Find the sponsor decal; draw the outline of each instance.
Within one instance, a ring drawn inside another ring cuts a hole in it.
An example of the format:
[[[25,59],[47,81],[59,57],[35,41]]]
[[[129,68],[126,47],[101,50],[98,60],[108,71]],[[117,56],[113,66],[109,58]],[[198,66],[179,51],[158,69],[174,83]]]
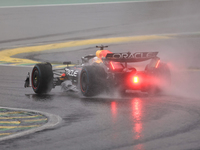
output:
[[[107,56],[105,57],[110,58],[121,59],[125,59],[140,58],[149,58],[156,57],[156,56],[158,52],[141,52],[133,53],[133,54],[129,52],[127,53],[119,53],[107,54]]]
[[[71,70],[66,68],[65,71],[66,71],[66,75],[74,77],[77,77],[78,74],[78,70]]]

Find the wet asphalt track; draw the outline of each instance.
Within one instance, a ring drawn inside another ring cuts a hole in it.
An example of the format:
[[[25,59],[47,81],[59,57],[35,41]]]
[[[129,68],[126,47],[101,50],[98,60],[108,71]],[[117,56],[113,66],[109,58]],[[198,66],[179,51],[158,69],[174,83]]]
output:
[[[199,11],[200,1],[190,1],[164,2],[138,3],[80,6],[48,7],[0,9],[0,19],[5,21],[0,23],[1,30],[0,41],[1,49],[31,45],[45,44],[72,40],[139,35],[177,33],[186,33],[167,40],[159,40],[138,42],[122,44],[110,44],[110,51],[126,51],[135,50],[140,51],[155,50],[160,52],[158,56],[169,62],[172,72],[172,86],[170,90],[164,94],[154,97],[149,97],[145,94],[135,93],[122,98],[117,95],[110,97],[103,95],[93,98],[87,98],[83,97],[78,94],[69,94],[61,92],[59,87],[53,90],[50,94],[39,96],[33,93],[32,89],[24,89],[23,84],[26,74],[32,68],[24,67],[16,67],[0,66],[0,98],[1,106],[8,107],[17,107],[47,112],[61,116],[63,119],[62,123],[54,129],[42,131],[19,138],[0,142],[0,149],[12,149],[29,150],[44,149],[77,150],[81,149],[94,150],[103,150],[112,149],[127,150],[131,149],[140,150],[173,150],[181,150],[200,149],[200,107],[199,80],[200,74],[199,70],[200,64],[199,59],[200,53],[199,34],[193,34],[200,31],[200,9]],[[25,57],[42,61],[59,61],[64,61],[65,59],[75,61],[85,54],[95,52],[93,44],[88,46],[73,48],[77,51],[64,52],[65,49],[51,51],[28,55],[21,55],[18,57]]]

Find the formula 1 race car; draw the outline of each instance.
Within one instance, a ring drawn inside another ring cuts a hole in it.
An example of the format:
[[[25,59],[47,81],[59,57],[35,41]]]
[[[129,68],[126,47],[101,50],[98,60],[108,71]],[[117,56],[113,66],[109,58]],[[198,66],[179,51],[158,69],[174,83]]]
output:
[[[63,62],[67,67],[60,69],[52,69],[52,65],[49,63],[42,63],[36,64],[33,68],[31,75],[31,81],[29,82],[30,74],[25,81],[25,88],[30,86],[30,82],[34,92],[38,94],[47,93],[51,91],[55,86],[60,86],[67,91],[80,91],[85,96],[94,96],[106,91],[107,92],[111,93],[116,90],[122,94],[126,93],[128,89],[129,90],[138,90],[144,92],[153,93],[157,93],[163,90],[163,88],[169,85],[171,79],[170,71],[166,63],[161,63],[159,57],[157,57],[158,52],[143,52],[129,53],[131,52],[123,53],[113,53],[107,50],[103,49],[109,46],[95,46],[101,50],[96,51],[96,55],[91,54],[86,56],[82,57],[82,64],[73,65],[69,62]],[[142,69],[139,63],[145,63],[144,69]]]

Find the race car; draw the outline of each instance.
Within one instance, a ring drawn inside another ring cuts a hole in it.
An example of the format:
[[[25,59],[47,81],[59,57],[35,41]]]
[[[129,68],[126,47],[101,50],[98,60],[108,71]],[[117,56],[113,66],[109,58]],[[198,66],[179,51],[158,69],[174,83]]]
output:
[[[130,52],[114,53],[108,50],[104,50],[109,46],[95,46],[100,49],[96,51],[96,54],[90,54],[81,58],[83,63],[71,65],[71,62],[63,62],[66,67],[59,69],[52,69],[52,65],[48,62],[44,63],[38,63],[33,67],[31,75],[28,74],[24,86],[26,87],[30,87],[30,81],[33,91],[38,94],[48,93],[56,86],[60,86],[67,91],[81,91],[82,94],[87,97],[94,96],[104,92],[111,93],[115,91],[119,92],[120,94],[124,94],[128,91],[136,91],[146,92],[151,94],[155,94],[160,92],[167,86],[169,86],[171,81],[171,77],[169,68],[166,63],[159,62],[161,58],[157,57],[158,52],[138,52],[132,53]],[[144,69],[138,64],[143,63]]]

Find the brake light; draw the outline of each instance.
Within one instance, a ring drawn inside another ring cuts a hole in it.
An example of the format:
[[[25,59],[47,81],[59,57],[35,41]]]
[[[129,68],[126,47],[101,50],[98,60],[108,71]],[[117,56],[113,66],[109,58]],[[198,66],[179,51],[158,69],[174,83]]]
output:
[[[138,76],[134,76],[133,78],[133,82],[136,83],[140,82],[139,81],[139,80]]]
[[[112,62],[110,62],[112,69],[115,70],[115,68]]]
[[[154,68],[158,68],[160,61],[159,59],[156,64],[156,67]]]

